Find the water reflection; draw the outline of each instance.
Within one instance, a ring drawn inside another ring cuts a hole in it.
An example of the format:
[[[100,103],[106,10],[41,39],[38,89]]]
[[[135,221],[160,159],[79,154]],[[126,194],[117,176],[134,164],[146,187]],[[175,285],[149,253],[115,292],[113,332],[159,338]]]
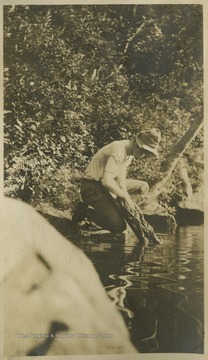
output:
[[[127,294],[126,289],[132,285],[132,282],[127,278],[129,277],[122,275],[124,276],[120,276],[117,278],[124,281],[124,284],[120,286],[114,287],[112,290],[108,291],[109,296],[113,299],[113,303],[116,305],[119,310],[126,312],[129,318],[133,318],[134,314],[131,310],[126,307],[125,308],[124,301],[125,299]],[[114,275],[110,275],[109,277],[116,280],[116,276]]]
[[[99,236],[95,239],[88,238],[83,241],[82,248],[92,260],[109,295],[122,314],[130,331],[132,340],[136,347],[142,352],[170,352],[203,353],[203,260],[203,226],[190,227],[179,228],[176,234],[159,234],[163,239],[163,245],[151,246],[145,248],[138,244],[134,237],[128,237],[124,243],[113,243],[105,242],[105,236],[100,240]]]

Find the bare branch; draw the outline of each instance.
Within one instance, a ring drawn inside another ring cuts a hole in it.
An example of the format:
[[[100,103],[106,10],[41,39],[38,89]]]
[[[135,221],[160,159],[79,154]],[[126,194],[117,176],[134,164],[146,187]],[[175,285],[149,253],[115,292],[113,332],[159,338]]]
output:
[[[142,30],[144,27],[144,26],[149,22],[145,20],[143,24],[137,29],[135,33],[131,36],[126,44],[124,51],[125,55],[127,52],[128,48],[130,44],[134,39]]]
[[[161,167],[163,171],[163,178],[160,180],[152,187],[150,192],[148,198],[155,198],[160,194],[162,193],[165,185],[170,178],[172,173],[181,157],[188,147],[192,141],[196,136],[202,127],[203,125],[203,118],[199,118],[199,119],[192,124],[192,125],[179,141],[174,147],[170,153],[167,156],[165,160],[162,164]]]

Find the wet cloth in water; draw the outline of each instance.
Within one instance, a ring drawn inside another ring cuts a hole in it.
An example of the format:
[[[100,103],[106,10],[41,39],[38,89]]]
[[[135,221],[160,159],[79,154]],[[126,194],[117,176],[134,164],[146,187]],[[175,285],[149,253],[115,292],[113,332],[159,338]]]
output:
[[[101,182],[95,180],[83,179],[81,186],[81,196],[86,205],[90,205],[94,208],[87,208],[86,212],[86,216],[95,223],[100,226],[104,229],[111,231],[113,233],[123,232],[126,228],[126,223],[122,216],[119,212],[115,201],[104,187]],[[140,196],[148,191],[148,186],[146,182],[139,180],[127,179],[126,182],[127,189],[131,195]]]

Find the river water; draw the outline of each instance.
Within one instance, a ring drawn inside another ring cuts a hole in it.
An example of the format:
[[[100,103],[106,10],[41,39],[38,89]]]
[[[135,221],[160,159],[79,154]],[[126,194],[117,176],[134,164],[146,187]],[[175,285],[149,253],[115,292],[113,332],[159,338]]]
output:
[[[139,244],[134,236],[128,235],[123,243],[113,243],[108,241],[104,233],[82,241],[81,247],[94,264],[100,276],[102,282],[111,299],[121,312],[130,332],[131,340],[140,352],[147,353],[157,352],[162,353],[203,353],[204,327],[204,263],[203,226],[189,226],[178,228],[175,234],[158,234],[163,240],[163,244],[144,248]]]

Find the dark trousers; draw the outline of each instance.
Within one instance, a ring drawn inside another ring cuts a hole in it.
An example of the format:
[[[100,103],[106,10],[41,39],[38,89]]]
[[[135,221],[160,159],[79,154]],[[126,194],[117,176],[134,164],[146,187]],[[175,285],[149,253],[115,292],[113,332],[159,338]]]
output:
[[[94,180],[83,179],[81,185],[81,196],[85,204],[94,207],[92,208],[87,208],[85,212],[87,218],[88,218],[98,225],[104,229],[108,230],[113,233],[118,233],[123,232],[126,228],[126,223],[119,211],[116,201],[110,194],[107,189],[103,187],[102,183]],[[135,194],[137,198],[147,193],[148,191],[148,185],[145,181],[127,179],[127,189],[130,195]]]

